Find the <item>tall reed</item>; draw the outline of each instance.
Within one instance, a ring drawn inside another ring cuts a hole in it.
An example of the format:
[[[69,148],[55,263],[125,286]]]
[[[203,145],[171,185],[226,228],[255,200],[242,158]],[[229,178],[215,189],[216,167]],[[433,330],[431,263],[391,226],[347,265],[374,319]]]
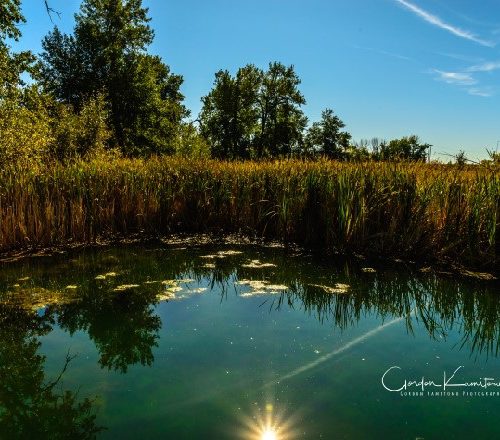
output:
[[[148,159],[124,159],[80,161],[66,166],[60,164],[41,170],[22,172],[13,168],[0,171],[0,251],[78,242],[88,243],[111,236],[137,233],[162,236],[177,232],[237,232],[293,242],[327,251],[346,251],[413,259],[443,259],[497,271],[500,209],[500,173],[477,167],[460,169],[455,166],[393,163],[341,163],[324,160],[319,161],[227,162],[173,158]]]

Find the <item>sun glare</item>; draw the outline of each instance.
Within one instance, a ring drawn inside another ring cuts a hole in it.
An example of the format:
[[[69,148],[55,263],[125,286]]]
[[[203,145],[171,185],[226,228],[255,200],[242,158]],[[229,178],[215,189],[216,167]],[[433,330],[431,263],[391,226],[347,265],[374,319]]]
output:
[[[277,436],[275,431],[272,429],[268,428],[262,433],[261,440],[277,440]]]
[[[269,398],[266,403],[259,405],[256,402],[249,413],[245,414],[241,414],[241,427],[238,438],[242,440],[293,440],[297,438],[297,428],[296,426],[298,414],[292,414],[288,413],[282,408],[276,407],[276,402]]]

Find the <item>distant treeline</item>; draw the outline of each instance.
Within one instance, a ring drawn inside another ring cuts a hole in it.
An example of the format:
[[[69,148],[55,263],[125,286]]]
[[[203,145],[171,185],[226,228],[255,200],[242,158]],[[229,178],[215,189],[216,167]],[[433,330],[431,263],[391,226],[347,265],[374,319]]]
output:
[[[226,70],[217,71],[212,90],[202,99],[203,107],[197,119],[189,121],[190,113],[183,103],[184,98],[180,91],[183,77],[173,73],[160,57],[149,54],[147,50],[154,37],[147,8],[143,7],[141,0],[84,0],[76,16],[73,34],[65,35],[56,26],[42,41],[43,51],[38,57],[30,52],[13,53],[7,42],[21,37],[19,25],[24,22],[20,0],[0,0],[0,166],[14,162],[31,165],[49,160],[64,160],[110,152],[131,157],[144,157],[163,154],[226,159],[253,159],[298,156],[310,158],[320,156],[341,160],[397,160],[426,161],[430,146],[413,136],[387,141],[353,142],[342,121],[331,109],[324,110],[320,121],[310,124],[301,107],[307,102],[299,89],[300,80],[293,67],[272,61],[266,71],[250,64],[239,69],[234,76]],[[39,11],[45,13],[42,0]]]

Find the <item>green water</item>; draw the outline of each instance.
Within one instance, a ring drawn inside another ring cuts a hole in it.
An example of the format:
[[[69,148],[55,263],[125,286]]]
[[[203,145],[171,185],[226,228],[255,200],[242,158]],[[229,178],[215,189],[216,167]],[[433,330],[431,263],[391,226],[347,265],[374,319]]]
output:
[[[187,248],[160,245],[143,247],[134,246],[67,253],[1,264],[0,269],[0,439],[20,438],[199,439],[369,439],[500,438],[500,386],[447,387],[459,396],[431,396],[443,389],[429,384],[418,397],[384,389],[381,378],[388,369],[385,379],[386,388],[397,389],[406,381],[432,381],[438,385],[460,367],[450,384],[479,381],[484,376],[500,383],[500,299],[494,287],[414,272],[403,265],[389,269],[371,266],[363,260],[344,262],[325,261],[302,253],[275,248],[236,246]],[[407,392],[422,390],[409,385]]]

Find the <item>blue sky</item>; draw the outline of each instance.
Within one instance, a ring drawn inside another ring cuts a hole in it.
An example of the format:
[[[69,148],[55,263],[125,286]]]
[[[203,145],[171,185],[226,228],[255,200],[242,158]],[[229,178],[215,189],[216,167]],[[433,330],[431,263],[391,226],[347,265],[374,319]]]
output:
[[[471,158],[485,157],[485,148],[495,148],[500,137],[500,0],[278,0],[146,0],[156,37],[150,51],[161,56],[174,72],[184,75],[183,93],[194,118],[200,110],[200,98],[210,90],[216,71],[222,68],[233,72],[249,62],[265,68],[271,60],[294,65],[302,80],[301,89],[307,100],[304,110],[310,120],[317,120],[325,107],[333,108],[356,140],[375,137],[389,139],[415,133],[424,141],[433,144],[433,153],[446,160],[444,153],[452,154],[463,148]],[[28,21],[22,28],[23,37],[16,47],[40,52],[40,40],[53,26],[44,9],[42,0],[23,0],[23,11]],[[73,15],[79,8],[80,0],[50,0],[51,6],[62,14],[52,19],[65,32],[70,32],[73,25]]]

